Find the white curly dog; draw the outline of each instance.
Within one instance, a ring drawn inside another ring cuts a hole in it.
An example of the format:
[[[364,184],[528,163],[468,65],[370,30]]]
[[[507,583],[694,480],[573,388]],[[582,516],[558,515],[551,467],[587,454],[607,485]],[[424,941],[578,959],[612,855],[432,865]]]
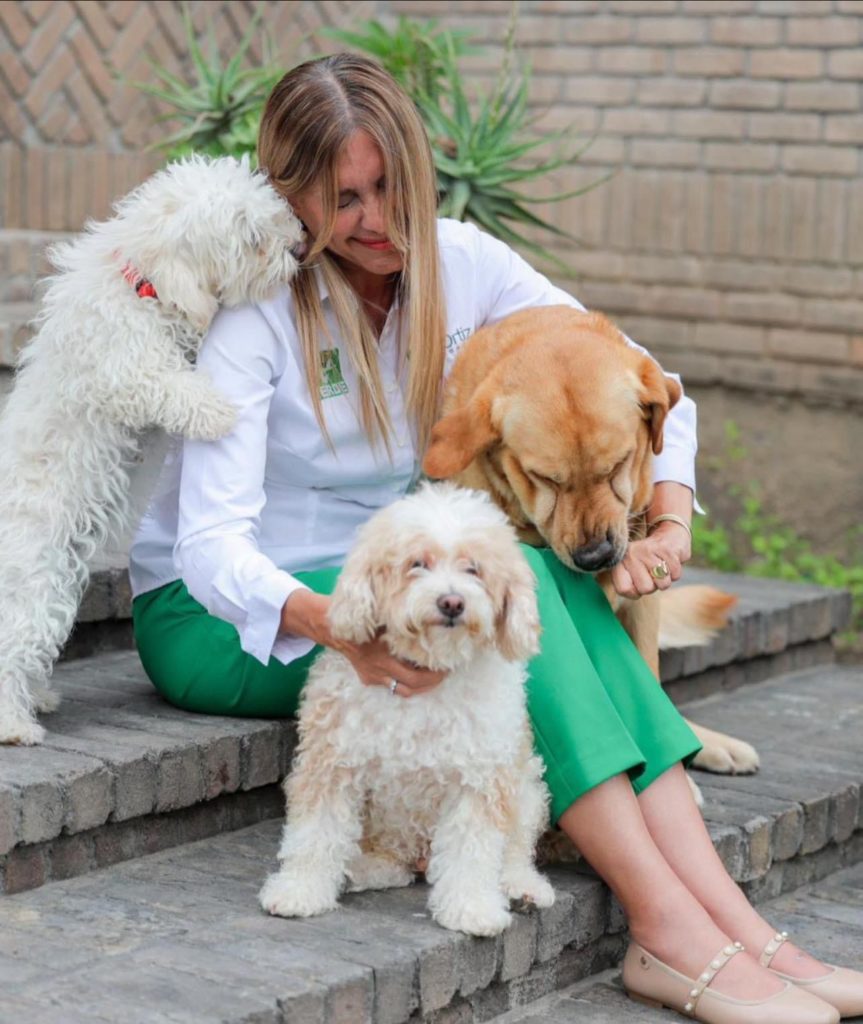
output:
[[[59,700],[47,687],[53,663],[70,632],[94,555],[110,540],[129,532],[139,511],[129,497],[129,469],[140,455],[141,433],[148,428],[199,439],[216,439],[231,430],[236,412],[193,364],[205,332],[220,304],[233,305],[262,297],[297,270],[292,248],[300,244],[303,231],[287,205],[245,159],[195,157],[167,166],[118,203],[111,221],[89,224],[82,235],[50,252],[57,273],[48,278],[37,334],[21,354],[14,387],[0,419],[0,743],[36,744],[45,737],[34,713],[54,709]]]
[[[534,578],[505,517],[483,494],[446,485],[424,485],[418,492],[380,511],[361,530],[335,589],[329,615],[334,635],[349,643],[360,643],[382,633],[395,657],[449,673],[437,688],[406,700],[383,686],[362,686],[346,656],[327,649],[314,664],[305,687],[299,714],[299,743],[292,771],[285,784],[288,812],[279,857],[281,865],[260,890],[260,903],[270,914],[307,917],[335,909],[340,892],[403,886],[412,882],[417,861],[428,861],[429,908],[439,925],[477,935],[497,935],[510,923],[509,899],[522,899],[544,907],[554,903],[554,890],[533,864],[534,846],[547,820],[548,797],[526,710],[524,660],[537,649],[539,632]]]

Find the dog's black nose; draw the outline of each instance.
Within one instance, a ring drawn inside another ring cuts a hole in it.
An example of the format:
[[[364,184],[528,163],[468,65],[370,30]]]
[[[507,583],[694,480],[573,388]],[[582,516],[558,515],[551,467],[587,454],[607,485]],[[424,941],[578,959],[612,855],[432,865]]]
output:
[[[455,593],[451,593],[440,596],[437,600],[437,606],[441,613],[449,619],[454,620],[460,616],[463,612],[465,607],[465,602],[461,595]]]
[[[617,560],[614,545],[611,538],[607,536],[601,539],[592,541],[572,551],[571,556],[576,567],[585,572],[597,572],[613,566]]]

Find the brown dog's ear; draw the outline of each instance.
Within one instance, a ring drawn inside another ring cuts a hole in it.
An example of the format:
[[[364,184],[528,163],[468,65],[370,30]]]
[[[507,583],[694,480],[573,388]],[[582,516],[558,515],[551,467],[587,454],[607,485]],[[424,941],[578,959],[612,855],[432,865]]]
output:
[[[480,453],[493,445],[501,437],[491,421],[491,401],[482,396],[477,396],[467,406],[444,417],[433,427],[431,440],[423,462],[423,471],[432,479],[447,479],[464,470]]]
[[[641,382],[642,388],[639,399],[645,412],[645,418],[649,421],[653,454],[659,455],[663,447],[663,428],[668,413],[681,397],[682,389],[674,379],[667,377],[652,359],[645,356],[641,372]]]

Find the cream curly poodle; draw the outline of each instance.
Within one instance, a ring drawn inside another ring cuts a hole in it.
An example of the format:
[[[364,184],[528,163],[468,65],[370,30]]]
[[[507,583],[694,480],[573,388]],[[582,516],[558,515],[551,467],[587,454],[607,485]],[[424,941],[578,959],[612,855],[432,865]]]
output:
[[[554,891],[532,862],[535,843],[547,820],[548,798],[526,711],[525,661],[538,647],[539,629],[533,575],[503,514],[484,495],[449,485],[429,485],[377,513],[364,527],[337,583],[330,611],[331,628],[338,638],[359,643],[382,633],[395,657],[449,673],[437,688],[408,700],[390,693],[386,687],[362,685],[345,655],[328,649],[315,662],[304,690],[299,719],[300,740],[292,772],[285,784],[289,812],[279,855],[281,865],[261,889],[260,902],[268,912],[283,916],[308,916],[335,909],[341,891],[385,888],[410,884],[417,861],[427,861],[431,915],[443,926],[477,935],[496,935],[509,925],[509,899],[524,899],[544,907],[554,903]]]

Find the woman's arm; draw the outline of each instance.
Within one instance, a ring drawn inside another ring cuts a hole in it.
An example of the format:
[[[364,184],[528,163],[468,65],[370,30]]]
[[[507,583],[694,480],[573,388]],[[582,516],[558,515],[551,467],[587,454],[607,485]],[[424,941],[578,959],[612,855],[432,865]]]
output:
[[[260,551],[257,538],[265,500],[264,481],[267,447],[268,419],[277,379],[284,369],[284,350],[269,323],[255,306],[221,310],[214,321],[199,358],[199,368],[209,374],[216,388],[238,407],[237,423],[231,433],[216,442],[185,442],[180,490],[178,533],[174,553],[175,563],[190,593],[212,614],[236,626],[242,649],[266,665],[271,655],[286,663],[310,651],[314,641],[304,636],[284,636],[279,633],[282,609],[289,594],[303,585],[278,567]]]

